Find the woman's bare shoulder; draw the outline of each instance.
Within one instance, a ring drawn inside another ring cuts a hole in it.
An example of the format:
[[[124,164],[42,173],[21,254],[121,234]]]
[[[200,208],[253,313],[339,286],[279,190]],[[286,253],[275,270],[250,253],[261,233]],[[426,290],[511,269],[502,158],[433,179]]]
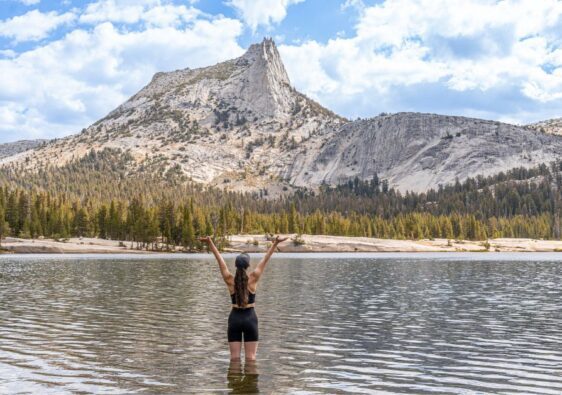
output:
[[[257,283],[258,279],[258,277],[253,270],[252,272],[248,274],[248,283]]]

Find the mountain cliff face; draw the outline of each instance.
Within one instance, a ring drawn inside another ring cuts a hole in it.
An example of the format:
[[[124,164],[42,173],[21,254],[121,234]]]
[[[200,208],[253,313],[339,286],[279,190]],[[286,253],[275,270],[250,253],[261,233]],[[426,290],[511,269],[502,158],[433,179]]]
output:
[[[562,138],[503,123],[455,116],[413,113],[398,113],[347,123],[338,130],[337,137],[330,140],[312,157],[298,157],[293,166],[287,171],[287,177],[296,185],[308,185],[323,182],[330,184],[340,184],[352,178],[369,179],[376,173],[389,180],[390,184],[404,190],[424,191],[428,188],[478,175],[489,175],[520,166],[530,167],[562,158]]]
[[[316,187],[323,183],[338,184],[355,177],[370,179],[376,173],[400,189],[422,190],[469,176],[494,173],[519,166],[530,166],[562,158],[562,137],[547,134],[529,128],[469,118],[412,113],[400,113],[351,122],[333,113],[295,90],[291,85],[275,44],[268,39],[251,46],[243,56],[210,67],[157,73],[149,84],[112,112],[80,133],[63,139],[53,140],[43,146],[0,159],[0,166],[16,165],[32,170],[52,165],[61,166],[85,155],[93,149],[118,148],[128,152],[134,160],[128,164],[127,175],[135,178],[148,174],[164,177],[173,177],[236,190],[268,189],[272,195],[293,187]]]

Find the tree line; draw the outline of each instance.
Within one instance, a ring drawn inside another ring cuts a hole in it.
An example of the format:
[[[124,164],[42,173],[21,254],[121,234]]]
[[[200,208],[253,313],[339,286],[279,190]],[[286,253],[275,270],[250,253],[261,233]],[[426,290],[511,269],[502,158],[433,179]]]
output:
[[[123,201],[85,205],[54,196],[47,192],[33,192],[3,188],[0,197],[0,233],[4,236],[8,235],[26,238],[48,237],[57,239],[84,236],[127,241],[135,248],[152,250],[174,246],[182,246],[187,250],[197,250],[201,248],[196,238],[201,235],[214,235],[224,247],[229,234],[295,233],[405,239],[439,238],[479,240],[502,237],[556,238],[554,218],[546,213],[530,216],[519,215],[479,219],[473,214],[462,214],[436,215],[426,212],[401,213],[391,218],[354,212],[344,214],[339,212],[323,212],[318,209],[308,214],[298,213],[294,203],[288,211],[283,210],[277,213],[261,213],[246,209],[238,210],[229,204],[219,207],[195,205],[192,198],[180,203],[164,201],[154,206],[148,206],[138,197],[129,202]]]

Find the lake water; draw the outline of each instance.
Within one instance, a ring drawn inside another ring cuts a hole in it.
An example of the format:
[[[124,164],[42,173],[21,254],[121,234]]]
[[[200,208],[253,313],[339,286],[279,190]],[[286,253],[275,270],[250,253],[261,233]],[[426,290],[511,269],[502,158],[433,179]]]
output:
[[[197,393],[433,393],[521,393],[562,394],[562,254],[449,254],[334,254],[276,255],[271,261],[258,288],[256,306],[260,328],[260,343],[256,365],[230,364],[226,336],[229,296],[214,260],[204,256],[8,256],[0,256],[0,393]],[[232,268],[233,254],[227,260]],[[254,265],[260,255],[253,254]]]

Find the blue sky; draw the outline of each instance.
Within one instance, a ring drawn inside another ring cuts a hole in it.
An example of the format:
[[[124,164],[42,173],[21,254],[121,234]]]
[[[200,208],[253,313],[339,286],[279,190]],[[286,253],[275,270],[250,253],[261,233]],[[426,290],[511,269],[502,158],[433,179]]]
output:
[[[145,85],[155,72],[206,66],[241,55],[250,44],[270,35],[275,39],[291,80],[295,87],[334,111],[351,119],[375,116],[381,112],[416,111],[471,116],[522,124],[562,116],[562,0],[510,0],[500,1],[478,0],[187,0],[0,0],[0,142],[34,138],[53,138],[75,133],[102,117]]]

